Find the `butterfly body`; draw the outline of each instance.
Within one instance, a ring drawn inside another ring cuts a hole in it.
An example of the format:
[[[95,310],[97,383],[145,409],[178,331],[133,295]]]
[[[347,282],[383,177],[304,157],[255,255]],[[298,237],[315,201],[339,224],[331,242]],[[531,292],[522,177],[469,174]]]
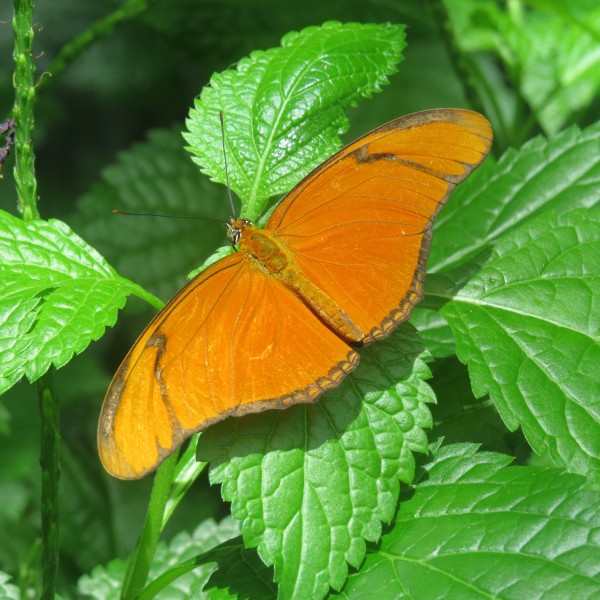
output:
[[[233,219],[228,223],[228,237],[238,251],[211,265],[179,291],[145,329],[124,360],[109,389],[101,413],[98,435],[100,458],[109,473],[124,479],[141,477],[152,470],[191,434],[225,418],[315,400],[326,390],[337,386],[358,364],[360,358],[354,348],[389,336],[397,325],[408,318],[415,304],[421,299],[433,222],[452,191],[484,158],[490,147],[492,135],[489,123],[479,114],[461,110],[432,110],[396,119],[351,143],[301,181],[277,206],[262,230],[245,218]]]
[[[364,339],[365,335],[350,319],[344,312],[341,307],[317,286],[305,277],[295,261],[294,252],[285,245],[276,232],[258,228],[247,219],[232,219],[228,225],[228,238],[235,241],[238,248],[252,263],[252,268],[257,268],[263,270],[299,297],[322,320],[350,342],[359,343]]]

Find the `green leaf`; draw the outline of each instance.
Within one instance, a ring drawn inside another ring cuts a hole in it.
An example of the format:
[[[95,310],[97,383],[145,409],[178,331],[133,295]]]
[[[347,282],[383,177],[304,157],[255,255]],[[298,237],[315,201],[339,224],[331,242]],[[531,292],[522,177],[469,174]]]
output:
[[[204,591],[211,600],[235,600],[242,598],[266,600],[277,598],[277,588],[273,582],[273,575],[272,568],[266,567],[254,549],[246,549],[240,537],[236,540],[231,540],[214,549],[207,558],[212,559],[217,563],[217,567],[204,587]]]
[[[418,330],[428,351],[436,358],[443,358],[455,354],[455,346],[454,337],[450,328],[446,320],[441,316],[437,310],[431,310],[422,306],[416,306],[411,316],[410,321]]]
[[[119,161],[103,170],[101,182],[95,184],[89,192],[78,201],[77,211],[70,220],[73,227],[91,244],[100,251],[119,273],[131,278],[162,298],[168,298],[184,283],[186,274],[201,263],[220,244],[225,242],[224,226],[217,223],[187,219],[117,216],[110,211],[116,208],[131,212],[158,213],[225,220],[231,216],[225,189],[210,182],[199,170],[183,147],[183,139],[180,132],[173,130],[157,130],[149,132],[147,141],[136,145],[119,155]]]
[[[506,9],[502,9],[498,2],[477,0],[445,0],[457,41],[466,52],[492,51],[502,58],[514,82],[535,113],[535,117],[546,133],[553,134],[570,122],[573,114],[588,107],[600,90],[600,54],[597,49],[600,32],[600,10],[596,2],[585,0],[571,0],[569,10],[560,10],[561,6],[554,1],[552,9],[547,12],[523,9],[520,3],[509,3]],[[547,3],[538,1],[534,3],[546,8]]]
[[[426,465],[414,490],[405,494],[391,531],[384,536],[379,547],[368,554],[360,571],[350,576],[342,593],[332,597],[356,600],[373,598],[374,588],[380,600],[458,598],[462,600],[494,598],[539,600],[600,597],[600,580],[598,574],[600,515],[597,510],[597,493],[586,486],[585,478],[551,469],[524,467],[506,467],[511,457],[485,452],[476,453],[474,444],[443,447],[430,464]]]
[[[434,401],[430,388],[424,381],[429,375],[420,341],[411,327],[403,326],[390,338],[361,351],[361,366],[338,387],[316,403],[227,420],[210,428],[201,436],[198,451],[200,460],[209,461],[211,482],[222,483],[223,498],[232,502],[232,515],[240,521],[246,546],[256,547],[267,565],[274,565],[280,598],[323,598],[331,587],[339,590],[346,578],[349,564],[357,569],[365,556],[365,541],[378,541],[382,526],[393,518],[399,491],[399,481],[411,482],[414,472],[414,452],[428,452],[428,444],[424,429],[431,426],[431,416],[426,404]]]
[[[436,221],[428,267],[429,276],[426,282],[426,297],[424,303],[413,312],[410,320],[422,333],[428,349],[438,358],[455,354],[453,335],[441,316],[424,307],[439,300],[446,301],[452,287],[460,284],[459,277],[471,276],[468,269],[477,270],[479,265],[470,261],[476,257],[482,260],[495,244],[519,225],[526,223],[549,210],[561,212],[579,207],[598,207],[600,201],[600,122],[581,131],[574,127],[548,140],[540,136],[532,140],[519,149],[506,152],[496,166],[489,159],[455,190],[450,200]],[[437,280],[431,274],[442,272],[446,280]]]
[[[118,276],[100,255],[70,230],[68,226],[58,220],[25,222],[0,211],[0,275],[2,282],[0,293],[0,392],[5,391],[25,375],[31,381],[37,380],[52,365],[60,367],[67,363],[73,355],[85,349],[91,341],[99,338],[107,327],[115,322],[118,309],[122,307],[127,296],[132,293],[144,294],[134,284]]]
[[[298,33],[289,33],[282,40],[282,46],[265,52],[257,51],[239,62],[236,69],[213,75],[209,86],[205,88],[190,113],[186,138],[198,164],[214,181],[225,182],[224,154],[220,144],[214,142],[222,139],[219,116],[221,110],[224,115],[225,150],[228,166],[229,185],[242,200],[244,216],[254,219],[263,211],[269,197],[287,192],[306,175],[341,146],[339,135],[349,127],[345,112],[361,97],[369,97],[388,81],[388,75],[394,73],[404,47],[404,27],[399,25],[345,24],[330,22],[320,27],[310,27]]]
[[[520,426],[533,449],[538,452],[547,451],[557,463],[572,471],[596,478],[600,475],[600,380],[600,307],[600,210],[577,209],[557,216],[555,212],[549,212],[513,231],[497,244],[481,272],[474,276],[441,311],[454,330],[459,359],[468,365],[475,395],[479,397],[489,393],[505,423],[512,431]]]
[[[438,360],[431,365],[433,375],[430,383],[437,397],[437,403],[432,409],[434,425],[429,439],[443,439],[445,444],[469,442],[479,443],[482,449],[501,452],[516,456],[525,444],[521,435],[510,433],[502,421],[492,401],[487,396],[479,399],[475,398],[472,392],[467,368],[454,356]]]
[[[207,551],[212,547],[238,534],[237,525],[229,517],[217,524],[211,519],[201,523],[191,535],[185,532],[178,533],[168,545],[161,541],[157,547],[150,573],[150,579],[154,579],[166,570],[196,555]],[[119,597],[126,569],[126,562],[116,558],[105,567],[101,566],[94,568],[91,574],[80,578],[77,587],[79,593],[85,597],[90,597],[96,600],[112,600]],[[155,597],[159,600],[183,600],[197,597],[215,566],[208,564],[199,567],[177,579],[167,588]]]

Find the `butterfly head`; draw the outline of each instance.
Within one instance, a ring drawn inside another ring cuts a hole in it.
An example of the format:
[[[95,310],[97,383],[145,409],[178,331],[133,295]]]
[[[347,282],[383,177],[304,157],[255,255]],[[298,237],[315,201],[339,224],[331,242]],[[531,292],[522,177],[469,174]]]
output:
[[[246,218],[232,218],[226,223],[227,231],[226,235],[228,239],[234,246],[238,244],[243,234],[245,227],[253,224],[250,220]]]

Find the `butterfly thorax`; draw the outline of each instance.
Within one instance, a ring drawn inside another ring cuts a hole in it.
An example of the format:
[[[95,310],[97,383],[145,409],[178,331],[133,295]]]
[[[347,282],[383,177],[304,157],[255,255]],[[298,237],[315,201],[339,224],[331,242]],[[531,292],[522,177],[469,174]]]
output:
[[[255,227],[248,219],[236,219],[229,222],[227,235],[229,240],[237,246],[238,250],[256,262],[256,265],[272,274],[285,277],[284,272],[288,270],[296,271],[295,262],[292,255],[275,233]]]

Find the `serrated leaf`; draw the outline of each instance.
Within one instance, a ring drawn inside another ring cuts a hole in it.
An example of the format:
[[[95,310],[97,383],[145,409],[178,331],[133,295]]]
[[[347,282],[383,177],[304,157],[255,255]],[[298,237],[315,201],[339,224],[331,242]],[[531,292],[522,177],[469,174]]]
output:
[[[380,600],[451,598],[469,599],[492,598],[542,600],[573,598],[590,599],[600,596],[600,581],[598,569],[600,518],[597,508],[597,493],[587,487],[584,478],[551,469],[506,466],[511,459],[503,455],[484,452],[476,453],[473,444],[443,447],[433,462],[426,466],[414,491],[403,498],[391,531],[384,536],[379,547],[368,555],[360,571],[350,576],[342,594],[332,597],[356,600],[373,598],[374,588]]]
[[[517,226],[528,222],[548,210],[561,212],[579,207],[600,207],[600,122],[581,131],[574,127],[549,140],[540,136],[530,141],[517,151],[509,149],[496,165],[488,160],[457,188],[436,222],[428,266],[429,277],[426,282],[426,302],[436,297],[440,287],[435,285],[434,273],[445,272],[450,279],[456,279],[451,270],[466,265],[475,257],[491,250],[494,245]],[[423,334],[427,347],[437,357],[449,356],[455,352],[453,336],[441,316],[421,306],[416,308],[410,320]],[[449,289],[447,285],[442,298],[448,297]]]
[[[435,424],[429,437],[433,440],[440,439],[446,444],[472,442],[480,444],[482,449],[506,453],[512,456],[527,455],[530,449],[524,449],[525,443],[522,435],[512,433],[507,430],[492,401],[487,396],[479,399],[475,398],[473,394],[467,368],[453,356],[443,359],[438,359],[431,366],[433,374],[431,384],[437,398],[437,404],[431,408]]]
[[[198,449],[199,459],[211,463],[210,478],[213,483],[222,483],[223,498],[232,502],[232,515],[240,521],[246,546],[257,547],[261,558],[269,565],[273,564],[280,598],[323,598],[331,587],[339,589],[347,577],[348,564],[358,568],[364,558],[366,541],[378,541],[382,525],[392,519],[398,497],[400,481],[411,482],[414,471],[414,452],[428,452],[428,444],[424,429],[431,426],[431,416],[426,404],[434,401],[430,388],[424,381],[429,375],[420,343],[412,328],[403,325],[392,337],[361,352],[361,366],[338,387],[314,404],[294,406],[284,411],[272,411],[224,421],[202,434]]]
[[[78,201],[77,211],[70,220],[74,228],[91,244],[100,251],[119,273],[131,278],[162,298],[170,297],[182,284],[188,272],[199,265],[215,247],[225,242],[224,227],[214,222],[183,219],[121,216],[110,212],[115,208],[131,212],[160,213],[174,216],[181,215],[225,220],[231,216],[225,189],[215,185],[202,175],[183,147],[184,141],[179,130],[156,130],[149,132],[147,140],[120,154],[117,162],[103,170],[102,180]]]
[[[239,530],[233,519],[227,518],[217,524],[212,519],[202,522],[191,535],[183,531],[175,536],[168,545],[163,542],[158,544],[148,579],[153,580],[166,570],[196,555],[207,551],[212,547],[236,535]],[[79,593],[95,600],[112,600],[119,596],[126,570],[126,562],[120,559],[115,559],[106,566],[97,566],[90,575],[85,575],[79,579],[77,587]],[[200,593],[215,565],[208,564],[199,567],[177,579],[168,587],[155,596],[158,600],[173,600],[206,597]]]
[[[474,276],[441,311],[455,332],[459,359],[468,365],[475,395],[479,397],[489,393],[505,423],[512,431],[520,426],[533,449],[539,452],[548,451],[554,460],[569,470],[597,478],[600,473],[600,378],[600,306],[600,210],[579,209],[559,215],[550,211],[514,231],[498,243],[481,272]]]
[[[73,355],[83,351],[91,341],[99,338],[107,327],[115,322],[118,309],[122,307],[128,294],[140,292],[134,284],[118,276],[102,257],[59,220],[25,222],[0,211],[0,275],[2,282],[0,293],[0,394],[26,375],[30,381],[36,380],[52,365],[59,367],[67,363]]]
[[[214,181],[225,182],[224,154],[221,147],[213,141],[221,139],[219,112],[224,112],[224,134],[230,186],[243,201],[242,214],[254,220],[263,211],[269,197],[287,192],[306,175],[341,146],[339,136],[349,125],[344,112],[362,97],[369,97],[387,82],[387,76],[395,72],[405,44],[403,25],[368,25],[332,23],[287,34],[283,39],[281,47],[262,52],[257,51],[239,62],[236,69],[214,75],[191,111],[187,124],[189,131],[186,138],[198,164]]]
[[[541,136],[534,138],[517,150],[508,150],[496,166],[489,160],[458,187],[436,221],[428,267],[430,271],[437,272],[458,267],[488,248],[513,228],[549,210],[560,212],[581,207],[593,208],[600,205],[600,122],[581,131],[575,126],[548,140]]]

